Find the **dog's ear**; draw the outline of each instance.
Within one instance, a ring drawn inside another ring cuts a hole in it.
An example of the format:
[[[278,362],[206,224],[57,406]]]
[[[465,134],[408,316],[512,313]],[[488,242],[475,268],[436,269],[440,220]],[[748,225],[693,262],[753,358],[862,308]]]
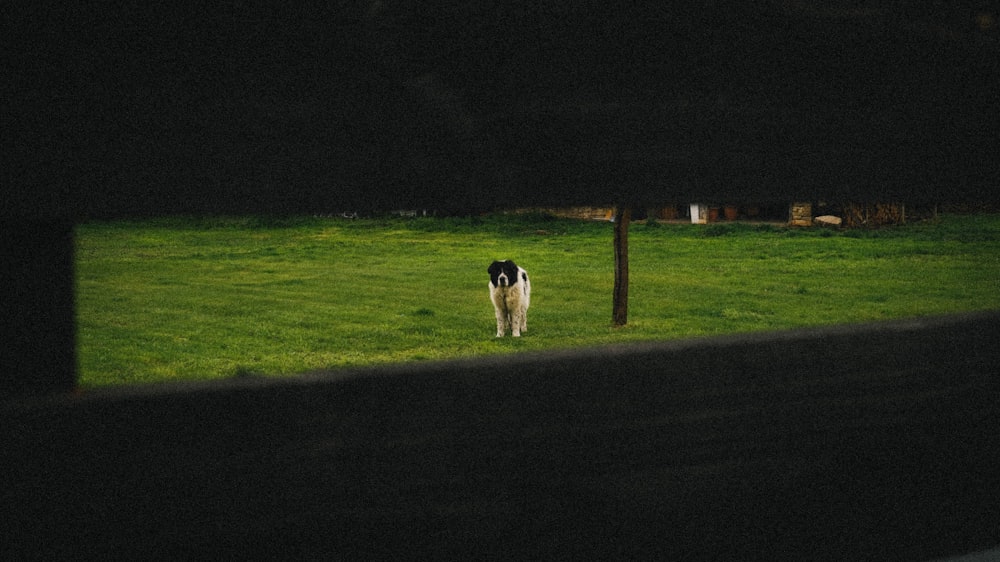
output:
[[[497,271],[499,266],[497,261],[495,261],[488,267],[487,272],[492,275],[495,271]]]

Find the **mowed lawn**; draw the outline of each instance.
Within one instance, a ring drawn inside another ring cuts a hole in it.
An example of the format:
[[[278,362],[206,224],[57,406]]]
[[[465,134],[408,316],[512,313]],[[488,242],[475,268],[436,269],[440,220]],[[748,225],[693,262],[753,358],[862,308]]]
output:
[[[545,217],[500,215],[474,218],[344,219],[175,218],[84,223],[76,231],[78,355],[81,386],[263,375],[287,375],[321,369],[474,356],[643,340],[658,340],[1000,308],[1000,215],[944,215],[940,220],[874,231],[840,231],[743,224],[633,224],[630,234],[631,285],[628,327],[611,327],[613,272],[612,224]],[[486,270],[492,259],[513,259],[529,271],[534,285],[527,332],[521,339],[497,339]]]

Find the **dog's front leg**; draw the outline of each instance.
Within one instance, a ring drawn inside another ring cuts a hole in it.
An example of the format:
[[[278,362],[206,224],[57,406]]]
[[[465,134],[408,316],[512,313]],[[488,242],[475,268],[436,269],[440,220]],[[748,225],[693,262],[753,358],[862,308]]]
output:
[[[494,311],[496,312],[497,328],[497,332],[496,337],[499,338],[503,337],[505,333],[505,325],[507,321],[506,313],[499,308]]]

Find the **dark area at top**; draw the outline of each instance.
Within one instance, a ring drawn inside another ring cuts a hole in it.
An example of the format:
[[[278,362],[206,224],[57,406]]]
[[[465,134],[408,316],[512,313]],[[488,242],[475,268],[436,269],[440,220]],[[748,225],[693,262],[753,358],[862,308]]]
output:
[[[11,72],[5,83],[5,213],[14,216],[105,216],[162,213],[336,211],[420,206],[464,211],[511,205],[683,200],[696,196],[742,201],[808,198],[928,201],[997,200],[1000,63],[997,2],[858,1],[642,2],[632,6],[540,0],[521,7],[498,1],[447,2],[357,1],[319,5],[181,4],[121,6],[42,2],[13,7],[4,27]]]

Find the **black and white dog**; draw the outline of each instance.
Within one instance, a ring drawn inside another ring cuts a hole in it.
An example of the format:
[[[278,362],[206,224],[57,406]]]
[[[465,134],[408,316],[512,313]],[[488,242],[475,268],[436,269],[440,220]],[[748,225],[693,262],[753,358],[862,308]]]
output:
[[[524,269],[516,265],[512,260],[493,261],[487,270],[490,275],[490,297],[495,309],[497,324],[497,332],[496,337],[503,337],[505,333],[505,327],[510,326],[513,337],[519,337],[522,331],[526,331],[527,320],[526,316],[530,301],[531,286],[528,275]]]

